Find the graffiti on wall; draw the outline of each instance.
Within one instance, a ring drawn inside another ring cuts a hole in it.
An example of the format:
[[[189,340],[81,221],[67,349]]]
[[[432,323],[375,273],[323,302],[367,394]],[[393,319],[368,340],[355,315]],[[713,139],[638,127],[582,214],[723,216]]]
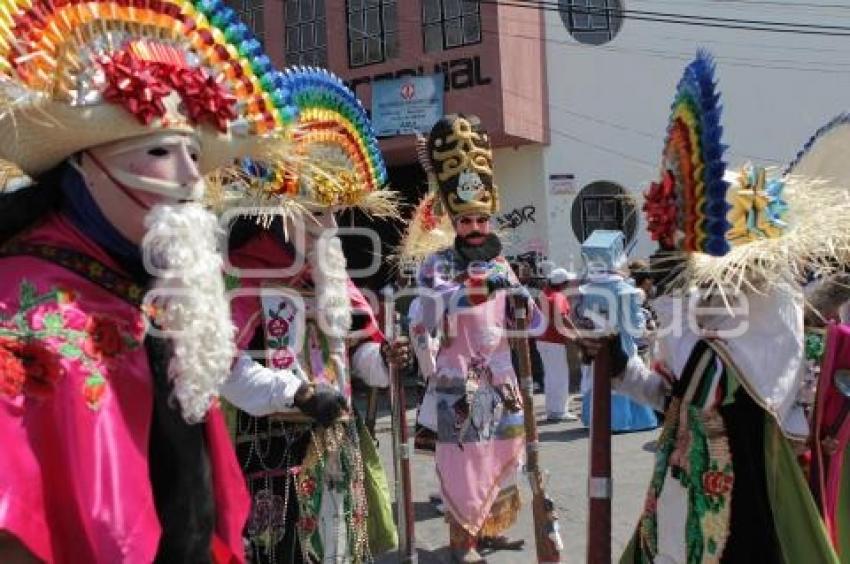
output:
[[[532,204],[515,208],[508,212],[497,216],[496,220],[500,229],[515,229],[527,223],[536,223],[535,215],[536,213],[536,207]]]

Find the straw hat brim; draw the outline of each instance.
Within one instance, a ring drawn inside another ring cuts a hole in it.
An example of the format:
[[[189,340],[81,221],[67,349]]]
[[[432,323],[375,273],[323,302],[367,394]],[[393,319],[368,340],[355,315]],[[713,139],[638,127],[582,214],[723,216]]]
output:
[[[26,174],[35,177],[51,169],[76,152],[96,146],[166,130],[195,133],[199,138],[202,149],[199,164],[200,172],[206,174],[222,166],[228,165],[238,158],[252,155],[259,151],[263,140],[253,136],[242,137],[220,132],[205,124],[192,128],[185,125],[166,127],[144,124],[122,107],[111,104],[102,104],[87,106],[70,106],[64,102],[45,100],[35,104],[6,110],[0,118],[0,159],[16,164]]]

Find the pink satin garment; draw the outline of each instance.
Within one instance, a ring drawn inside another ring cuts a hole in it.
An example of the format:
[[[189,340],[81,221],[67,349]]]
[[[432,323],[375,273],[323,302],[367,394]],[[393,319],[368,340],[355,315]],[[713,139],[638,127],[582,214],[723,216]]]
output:
[[[64,330],[84,332],[93,318],[105,319],[120,330],[123,344],[115,355],[98,355],[82,344],[80,352],[64,350],[61,339],[48,338],[41,342],[60,359],[63,373],[47,398],[0,396],[0,443],[4,448],[0,461],[0,528],[18,538],[35,556],[47,562],[108,562],[145,563],[153,561],[161,532],[153,501],[147,459],[152,402],[152,380],[142,339],[143,323],[138,309],[96,285],[54,264],[28,257],[8,257],[0,260],[0,310],[4,317],[17,313],[22,282],[33,283],[36,295],[44,295],[57,288],[68,291],[63,300],[48,299],[28,311],[25,322],[35,331],[43,330],[47,319],[60,320]],[[208,436],[218,512],[217,533],[240,562],[244,558],[240,532],[247,516],[248,498],[235,459],[220,417],[213,413],[208,423]],[[114,268],[109,258],[63,218],[55,214],[26,236],[26,242],[48,244],[84,253]],[[96,402],[92,401],[90,380],[94,367],[102,373],[106,383]]]
[[[436,464],[444,501],[455,520],[471,534],[475,535],[484,523],[501,489],[514,483],[524,446],[524,439],[521,435],[509,438],[493,438],[472,443],[464,441],[462,449],[456,444],[441,441],[436,444]],[[448,329],[448,342],[439,352],[436,363],[438,387],[445,382],[446,377],[458,380],[457,384],[464,386],[472,357],[479,356],[492,372],[488,385],[498,387],[507,383],[518,393],[516,377],[512,364],[508,341],[503,332],[505,328],[505,292],[499,292],[494,297],[479,305],[465,309],[456,315]],[[522,416],[514,416],[520,422]]]

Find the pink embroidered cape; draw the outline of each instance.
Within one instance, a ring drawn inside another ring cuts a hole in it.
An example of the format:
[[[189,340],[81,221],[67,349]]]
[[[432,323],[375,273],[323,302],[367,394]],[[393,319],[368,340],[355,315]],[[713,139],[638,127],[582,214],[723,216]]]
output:
[[[143,343],[144,321],[138,308],[73,272],[45,260],[24,256],[0,257],[0,360],[7,360],[15,342],[27,342],[44,354],[33,358],[46,370],[22,383],[16,380],[16,372],[0,366],[0,487],[0,529],[17,537],[36,557],[47,562],[103,562],[148,563],[154,560],[161,532],[154,505],[148,466],[148,443],[152,412],[152,379]],[[218,562],[244,561],[241,532],[249,510],[248,496],[220,412],[214,408],[207,418],[206,429],[217,515],[215,538],[211,550]],[[57,213],[20,238],[26,242],[76,250],[118,271],[114,261]],[[96,264],[89,264],[90,274],[95,277],[105,274]]]

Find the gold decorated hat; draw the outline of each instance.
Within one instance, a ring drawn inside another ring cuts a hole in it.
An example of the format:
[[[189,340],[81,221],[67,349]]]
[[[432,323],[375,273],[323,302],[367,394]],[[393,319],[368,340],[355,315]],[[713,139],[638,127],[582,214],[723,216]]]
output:
[[[427,141],[427,159],[444,208],[452,216],[474,213],[491,215],[497,212],[499,208],[498,190],[493,181],[493,157],[489,136],[477,117],[460,114],[453,114],[442,117],[433,127]]]

